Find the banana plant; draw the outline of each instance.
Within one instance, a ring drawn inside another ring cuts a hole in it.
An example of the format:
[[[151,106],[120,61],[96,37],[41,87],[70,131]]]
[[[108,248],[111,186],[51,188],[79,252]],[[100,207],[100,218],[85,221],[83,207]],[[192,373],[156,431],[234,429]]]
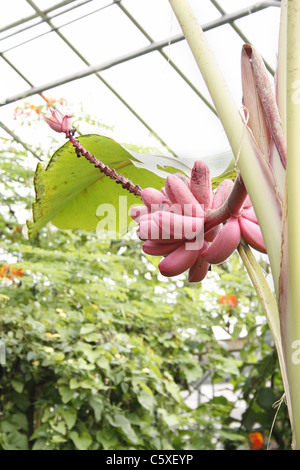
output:
[[[263,237],[271,268],[275,290],[271,290],[255,258],[249,250],[249,246],[242,242],[239,246],[239,251],[263,305],[277,349],[285,390],[285,397],[289,412],[293,436],[292,449],[300,449],[300,362],[298,357],[300,342],[300,291],[299,287],[300,265],[300,192],[299,179],[300,169],[299,146],[300,110],[300,0],[282,0],[278,55],[278,66],[272,87],[262,60],[257,51],[249,45],[244,45],[241,57],[241,68],[243,92],[243,116],[236,106],[190,5],[188,0],[169,0],[209,91],[235,157],[240,176],[250,197]]]
[[[298,286],[300,259],[300,187],[298,183],[300,161],[297,157],[298,131],[300,124],[300,0],[282,0],[277,71],[272,85],[260,54],[250,45],[244,44],[241,54],[241,67],[243,98],[240,110],[236,106],[188,0],[169,0],[209,91],[231,147],[234,158],[234,171],[232,167],[231,156],[225,155],[215,191],[212,185],[213,180],[208,161],[187,162],[174,157],[142,156],[129,151],[110,139],[93,135],[76,138],[70,115],[63,116],[56,110],[51,110],[52,116],[44,119],[54,131],[64,133],[69,141],[53,155],[45,171],[39,163],[35,177],[36,201],[33,207],[33,221],[28,222],[29,235],[34,236],[37,231],[50,220],[59,228],[80,228],[96,230],[98,219],[97,208],[99,201],[117,206],[116,199],[125,189],[130,203],[129,219],[138,225],[137,234],[142,241],[143,251],[149,255],[162,257],[158,267],[163,276],[172,277],[188,271],[188,281],[200,282],[206,277],[211,265],[223,263],[237,248],[252,281],[262,305],[276,345],[293,435],[292,449],[300,449],[300,399],[297,394],[300,384],[300,290]],[[268,255],[273,281],[270,287],[251,248]],[[145,187],[132,183],[131,176]],[[119,212],[127,213],[127,208],[119,208]],[[119,184],[112,188],[111,182]],[[141,203],[134,204],[137,197]],[[91,151],[100,156],[100,161]]]

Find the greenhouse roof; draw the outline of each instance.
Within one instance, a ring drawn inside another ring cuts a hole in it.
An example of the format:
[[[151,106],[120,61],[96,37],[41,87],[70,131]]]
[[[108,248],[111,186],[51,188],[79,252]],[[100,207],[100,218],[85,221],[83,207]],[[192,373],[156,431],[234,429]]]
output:
[[[32,152],[49,130],[41,120],[39,133],[27,126],[21,126],[15,115],[15,110],[29,101],[37,106],[52,98],[66,100],[70,112],[75,116],[78,109],[83,109],[84,113],[95,116],[104,123],[115,127],[114,137],[121,142],[154,147],[181,157],[198,158],[203,155],[223,152],[229,150],[228,141],[217,116],[209,94],[168,0],[34,0],[15,0],[6,4],[0,19],[1,74],[0,121],[3,136],[10,135]],[[276,67],[280,11],[280,1],[222,0],[191,0],[191,4],[204,31],[238,107],[242,107],[242,98],[240,64],[241,51],[243,43],[251,43],[262,55],[271,76]]]

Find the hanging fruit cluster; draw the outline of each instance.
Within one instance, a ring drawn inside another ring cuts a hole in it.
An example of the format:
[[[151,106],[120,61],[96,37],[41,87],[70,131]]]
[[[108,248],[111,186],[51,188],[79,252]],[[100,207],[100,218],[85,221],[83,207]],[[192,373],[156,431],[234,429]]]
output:
[[[251,246],[262,253],[266,253],[265,243],[253,208],[240,174],[239,173],[234,183],[228,179],[223,180],[214,193],[212,187],[209,168],[203,161],[195,161],[189,178],[179,173],[170,175],[166,179],[165,185],[160,191],[151,187],[142,189],[100,161],[80,144],[74,136],[76,130],[72,128],[71,115],[63,116],[57,109],[50,109],[52,117],[43,116],[48,125],[56,132],[64,133],[74,147],[78,158],[82,156],[99,170],[131,193],[141,197],[145,205],[135,206],[131,212],[131,216],[139,225],[137,232],[138,237],[144,241],[143,246],[144,252],[151,255],[165,257],[159,264],[159,271],[166,277],[176,276],[188,270],[189,274],[189,282],[200,282],[205,278],[211,264],[220,264],[227,260],[239,245],[241,237]]]
[[[190,179],[178,173],[170,175],[166,179],[165,185],[160,191],[153,188],[146,188],[141,191],[141,197],[145,205],[135,206],[131,212],[131,217],[139,224],[137,232],[138,237],[143,241],[143,251],[148,254],[165,257],[159,264],[159,271],[166,277],[176,276],[189,269],[188,278],[190,282],[201,282],[205,277],[211,264],[219,264],[224,262],[237,248],[242,237],[250,246],[263,253],[267,253],[259,225],[249,197],[247,195],[235,213],[228,213],[228,218],[219,224],[217,217],[214,227],[210,219],[210,227],[206,228],[207,215],[217,214],[219,209],[225,206],[229,199],[234,186],[232,180],[224,179],[214,193],[212,189],[209,169],[203,161],[196,161],[192,170]]]

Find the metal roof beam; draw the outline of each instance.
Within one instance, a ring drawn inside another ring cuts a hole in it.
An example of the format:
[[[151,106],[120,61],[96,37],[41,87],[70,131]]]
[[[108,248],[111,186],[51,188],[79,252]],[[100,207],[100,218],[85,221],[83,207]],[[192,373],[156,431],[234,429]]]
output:
[[[161,50],[163,48],[181,41],[185,39],[183,34],[179,34],[164,40],[151,43],[149,45],[132,52],[97,65],[91,65],[80,71],[45,84],[33,87],[15,95],[7,98],[0,103],[0,107],[25,98],[62,85],[72,81],[80,79],[102,71],[152,52]],[[202,26],[203,31],[207,31],[244,17],[271,6],[278,6],[279,2],[275,1],[269,2],[265,1],[263,2],[258,2],[252,6],[243,9],[233,13],[222,15],[221,17]]]
[[[15,27],[37,18],[39,18],[39,14],[35,13],[25,18],[23,18],[4,27],[0,28],[0,33],[7,31]],[[74,2],[76,0],[65,0],[43,11],[43,13],[47,14],[53,11],[66,5]],[[88,0],[86,1],[90,1],[92,0]]]
[[[180,76],[187,84],[198,96],[213,113],[217,116],[217,112],[213,106],[204,96],[193,84],[177,65],[173,62],[167,54],[161,49],[157,50],[160,54],[168,63]],[[122,11],[132,22],[139,30],[152,44],[155,42],[152,37],[148,34],[136,20],[121,3],[117,3],[119,7]]]
[[[244,43],[248,43],[250,42],[248,39],[241,30],[235,23],[234,21],[228,23],[244,42]],[[214,6],[222,15],[226,14],[225,10],[222,8],[216,0],[210,0],[211,2]],[[273,75],[275,73],[273,69],[268,63],[265,59],[263,59],[266,67],[269,72]],[[278,1],[275,6],[280,6],[280,1]],[[273,6],[274,2],[270,2],[273,4],[268,6]]]
[[[42,160],[35,151],[31,149],[28,145],[11,130],[7,127],[4,123],[0,122],[0,127],[9,135],[13,138],[13,140],[19,143],[36,158],[40,161],[42,161]]]
[[[27,40],[6,49],[1,52],[2,55],[6,53],[27,43],[40,38],[51,33],[51,32],[55,32],[59,29],[74,23],[82,19],[110,6],[115,5],[113,3],[100,7],[93,11],[74,19],[67,22],[58,27],[55,27],[52,25],[50,30],[37,35]],[[85,0],[85,1],[69,9],[55,15],[50,18],[47,17],[47,14],[40,10],[40,21],[34,24],[21,29],[16,32],[6,36],[7,37],[0,38],[0,42],[8,38],[16,35],[27,30],[35,27],[45,22],[49,24],[49,21],[67,12],[74,10],[74,9],[92,1],[93,0]]]
[[[151,127],[123,98],[98,72],[94,74],[117,98],[146,128],[170,153],[176,156],[175,152],[171,149],[168,145]],[[56,34],[60,37],[77,56],[88,66],[90,66],[89,62],[86,59],[70,42],[59,30],[60,29],[55,29]],[[27,0],[28,3],[36,10],[53,30],[53,26],[51,20],[39,10],[32,0]],[[120,0],[115,0],[110,6],[120,2]]]

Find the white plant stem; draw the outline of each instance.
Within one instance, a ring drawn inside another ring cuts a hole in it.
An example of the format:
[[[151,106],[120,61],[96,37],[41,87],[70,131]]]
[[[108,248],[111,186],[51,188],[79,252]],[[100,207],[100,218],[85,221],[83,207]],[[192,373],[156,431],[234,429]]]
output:
[[[285,136],[286,134],[286,124],[287,120],[286,113],[286,65],[287,39],[287,8],[288,0],[281,0],[281,9],[280,28],[278,50],[278,63],[276,81],[276,92],[278,108],[281,117],[282,129]]]
[[[284,356],[281,339],[280,326],[277,303],[259,264],[248,245],[243,240],[238,247],[238,251],[255,289],[265,313],[275,344],[278,355],[278,357],[286,392],[286,400],[289,406],[290,401],[288,390],[288,383],[286,374]]]
[[[300,290],[299,286],[300,274],[300,186],[299,182],[300,170],[299,146],[300,112],[300,38],[299,34],[300,28],[300,0],[289,0],[287,12],[287,52],[286,59],[287,69],[286,84],[287,88],[286,103],[287,129],[286,128],[288,157],[287,168],[287,200],[288,240],[288,275],[288,294],[284,310],[280,312],[281,317],[283,344],[291,396],[294,426],[294,434],[295,448],[300,449],[300,362],[295,354],[300,348]]]

